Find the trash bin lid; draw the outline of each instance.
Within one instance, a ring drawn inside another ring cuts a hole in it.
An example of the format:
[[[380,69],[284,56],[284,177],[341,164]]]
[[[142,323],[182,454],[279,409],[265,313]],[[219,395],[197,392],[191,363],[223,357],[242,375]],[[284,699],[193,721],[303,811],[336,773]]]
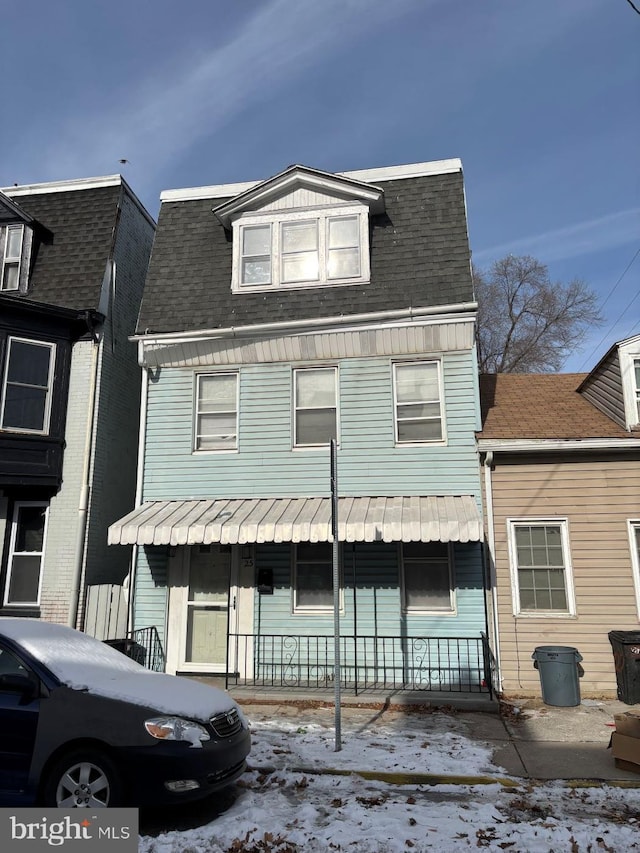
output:
[[[556,660],[559,658],[570,658],[575,661],[582,661],[583,659],[581,655],[577,649],[573,647],[563,646],[541,646],[536,647],[532,655],[532,659],[537,661]]]

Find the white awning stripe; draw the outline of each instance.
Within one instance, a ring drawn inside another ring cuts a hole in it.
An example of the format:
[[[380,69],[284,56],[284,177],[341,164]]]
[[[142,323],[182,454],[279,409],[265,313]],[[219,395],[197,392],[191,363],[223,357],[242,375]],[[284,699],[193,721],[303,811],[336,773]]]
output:
[[[139,545],[183,545],[220,543],[233,544],[331,541],[331,503],[329,498],[269,498],[157,501],[145,503],[109,527],[108,544]],[[475,498],[469,495],[457,496],[351,497],[339,498],[338,523],[339,539],[346,542],[479,541],[483,539],[482,524]]]

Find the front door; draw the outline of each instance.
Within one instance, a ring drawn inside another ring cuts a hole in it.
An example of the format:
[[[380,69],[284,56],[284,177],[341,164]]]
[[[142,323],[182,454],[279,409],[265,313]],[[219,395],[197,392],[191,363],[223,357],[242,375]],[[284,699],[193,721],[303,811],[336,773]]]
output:
[[[231,560],[231,549],[227,546],[191,546],[187,570],[188,575],[186,587],[186,629],[184,637],[183,658],[184,669],[224,672],[227,664],[226,658]]]

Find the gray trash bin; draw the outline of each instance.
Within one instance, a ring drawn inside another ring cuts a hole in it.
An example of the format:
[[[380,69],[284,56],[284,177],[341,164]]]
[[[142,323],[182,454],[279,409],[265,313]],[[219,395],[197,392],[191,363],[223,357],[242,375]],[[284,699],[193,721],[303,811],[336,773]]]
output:
[[[563,646],[542,646],[536,648],[532,656],[535,666],[539,671],[542,694],[542,698],[545,704],[556,706],[575,706],[581,704],[579,680],[580,673],[578,665],[582,658],[576,648]]]

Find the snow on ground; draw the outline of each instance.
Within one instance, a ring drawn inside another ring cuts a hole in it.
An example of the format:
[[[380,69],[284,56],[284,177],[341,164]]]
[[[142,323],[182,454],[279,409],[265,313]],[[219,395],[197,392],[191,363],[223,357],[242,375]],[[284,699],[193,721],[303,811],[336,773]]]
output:
[[[491,746],[465,738],[454,717],[443,714],[386,716],[384,721],[376,720],[373,710],[342,721],[342,750],[336,753],[331,716],[311,713],[302,718],[277,717],[272,711],[249,716],[254,737],[249,770],[242,778],[229,808],[211,821],[184,831],[169,830],[155,837],[148,835],[140,837],[139,853],[234,853],[348,851],[355,853],[388,853],[477,849],[533,853],[640,850],[640,789],[605,786],[577,788],[561,783],[533,784],[521,779],[507,779],[500,768],[491,763]],[[402,774],[411,772],[495,778],[490,784],[407,784]],[[354,775],[355,770],[395,774],[383,781]],[[327,773],[330,767],[344,771],[344,776]]]

